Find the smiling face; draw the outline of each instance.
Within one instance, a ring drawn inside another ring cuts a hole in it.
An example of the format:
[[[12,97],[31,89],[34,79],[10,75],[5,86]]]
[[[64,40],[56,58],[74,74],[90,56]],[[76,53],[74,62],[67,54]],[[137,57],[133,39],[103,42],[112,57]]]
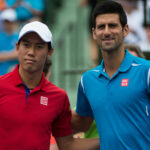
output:
[[[27,33],[27,34],[23,36],[19,44],[17,42],[16,47],[17,52],[18,50],[18,55],[20,64],[19,68],[19,72],[21,72],[25,71],[31,73],[39,73],[43,72],[43,68],[47,57],[51,56],[53,51],[53,50],[48,51],[48,43],[44,42],[36,33],[32,32],[31,33]]]
[[[111,51],[115,51],[121,48],[124,42],[125,35],[126,36],[127,36],[129,29],[128,30],[128,25],[124,25],[126,26],[123,28],[122,27],[119,19],[119,15],[117,14],[101,14],[103,15],[98,15],[96,18],[96,26],[97,27],[93,28],[93,37],[97,42],[100,47],[101,50],[104,51],[108,52]]]

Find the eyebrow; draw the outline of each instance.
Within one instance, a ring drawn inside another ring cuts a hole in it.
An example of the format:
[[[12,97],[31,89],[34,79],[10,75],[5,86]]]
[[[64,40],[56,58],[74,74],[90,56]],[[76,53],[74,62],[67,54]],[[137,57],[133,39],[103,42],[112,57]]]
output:
[[[28,40],[24,40],[23,38],[22,42],[30,42]]]

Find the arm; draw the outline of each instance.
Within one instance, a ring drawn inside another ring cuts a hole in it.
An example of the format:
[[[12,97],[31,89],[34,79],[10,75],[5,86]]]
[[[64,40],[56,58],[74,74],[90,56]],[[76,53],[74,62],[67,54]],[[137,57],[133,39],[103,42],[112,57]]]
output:
[[[89,131],[87,130],[91,127],[93,120],[93,118],[91,117],[85,117],[81,116],[74,111],[76,110],[72,110],[72,114],[71,125],[74,133],[79,132],[84,132]]]
[[[50,143],[50,147],[49,150],[58,150],[58,147],[55,139],[51,133]]]
[[[35,16],[37,16],[41,17],[43,15],[43,11],[42,10],[38,10],[34,8],[33,7],[30,3],[23,1],[21,4],[21,6],[28,10],[29,11]]]
[[[91,105],[90,105],[86,95],[86,85],[85,87],[84,82],[83,78],[84,78],[82,75],[80,82],[79,82],[77,98],[76,111],[74,109],[72,112],[71,125],[74,133],[75,132],[85,132],[91,127],[93,120],[93,112],[91,108]]]
[[[0,53],[0,62],[10,60],[17,59],[18,57],[18,53],[14,50],[10,52],[6,52]]]
[[[16,0],[16,2],[10,7],[14,9],[15,9],[21,4],[22,0]]]
[[[50,144],[50,149],[48,150],[59,150],[57,144]]]
[[[75,139],[71,136],[73,135],[68,135],[70,136],[60,137],[59,138],[57,137],[56,139],[58,146],[60,150],[98,150],[100,149],[99,138],[85,139]]]

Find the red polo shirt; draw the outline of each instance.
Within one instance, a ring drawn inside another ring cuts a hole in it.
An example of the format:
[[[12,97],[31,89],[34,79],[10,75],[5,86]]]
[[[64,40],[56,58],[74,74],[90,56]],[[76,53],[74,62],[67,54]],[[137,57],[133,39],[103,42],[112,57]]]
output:
[[[25,87],[19,75],[18,66],[17,66],[14,71],[5,75],[0,77],[0,150],[49,150],[50,136],[52,131],[53,135],[57,137],[66,136],[72,133],[70,122],[71,118],[71,113],[69,101],[66,92],[58,87],[57,87],[50,82],[42,75],[42,78],[40,84],[28,94],[25,90]]]

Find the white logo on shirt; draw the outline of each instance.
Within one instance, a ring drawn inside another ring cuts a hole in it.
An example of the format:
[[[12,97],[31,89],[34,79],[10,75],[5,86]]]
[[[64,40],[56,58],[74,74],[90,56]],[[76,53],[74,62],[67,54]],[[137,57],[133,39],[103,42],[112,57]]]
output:
[[[43,96],[41,96],[40,100],[40,104],[45,105],[47,106],[48,104],[48,98]]]
[[[129,79],[122,79],[121,82],[121,86],[128,86]]]

